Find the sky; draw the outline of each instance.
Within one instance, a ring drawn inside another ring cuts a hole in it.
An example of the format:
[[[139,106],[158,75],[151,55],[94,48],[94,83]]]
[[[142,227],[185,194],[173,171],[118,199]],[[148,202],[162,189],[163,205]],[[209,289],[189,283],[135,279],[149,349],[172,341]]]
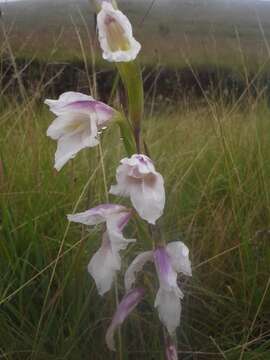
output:
[[[0,0],[0,3],[11,2],[20,1],[24,1],[22,0]]]

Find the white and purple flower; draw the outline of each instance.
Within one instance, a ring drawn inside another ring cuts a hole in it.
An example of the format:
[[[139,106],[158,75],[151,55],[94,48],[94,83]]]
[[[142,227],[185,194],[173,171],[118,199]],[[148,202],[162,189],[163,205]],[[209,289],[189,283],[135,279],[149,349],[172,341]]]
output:
[[[144,295],[145,292],[143,288],[136,288],[131,290],[123,297],[123,298],[119,304],[116,311],[114,315],[111,323],[106,333],[105,337],[107,345],[109,349],[115,351],[114,336],[115,331],[123,322],[126,318],[135,308],[142,299]]]
[[[59,171],[70,159],[74,158],[79,151],[87,147],[94,147],[99,143],[98,136],[98,131],[109,123],[115,114],[115,110],[109,106],[101,102],[94,99],[90,96],[76,92],[66,92],[61,95],[58,100],[45,99],[45,102],[53,113],[57,116],[47,130],[47,135],[58,142],[57,145],[57,150],[55,154],[55,168]]]
[[[128,292],[134,283],[137,271],[141,271],[144,265],[148,261],[153,261],[155,264],[160,286],[155,299],[155,306],[158,311],[160,320],[167,329],[170,334],[173,334],[177,327],[179,326],[181,313],[181,300],[184,296],[177,283],[177,274],[182,273],[188,276],[192,276],[191,265],[189,258],[189,250],[181,241],[168,243],[166,247],[159,247],[153,251],[149,251],[139,254],[133,261],[127,270],[125,276],[125,287]]]
[[[74,222],[81,223],[89,226],[104,223],[106,223],[106,229],[103,234],[101,247],[99,249],[92,257],[88,265],[88,270],[94,279],[100,296],[104,294],[110,290],[116,273],[121,267],[121,262],[120,251],[126,249],[131,242],[135,242],[135,239],[125,239],[122,232],[124,228],[127,224],[132,214],[132,211],[123,206],[114,204],[103,204],[84,212],[71,215],[68,215],[68,220]]]
[[[98,33],[100,45],[103,51],[103,59],[113,62],[128,62],[134,60],[137,56],[141,48],[141,45],[135,39],[133,36],[132,27],[127,17],[119,10],[115,9],[111,3],[104,0],[101,5],[101,9],[97,16],[97,23]]]
[[[165,203],[165,198],[164,181],[162,175],[156,171],[153,163],[151,159],[145,155],[139,154],[135,154],[130,158],[126,158],[122,159],[116,173],[117,185],[111,186],[110,193],[116,195],[130,197],[132,204],[140,216],[142,218],[146,220],[151,224],[155,224],[156,220],[162,215]]]

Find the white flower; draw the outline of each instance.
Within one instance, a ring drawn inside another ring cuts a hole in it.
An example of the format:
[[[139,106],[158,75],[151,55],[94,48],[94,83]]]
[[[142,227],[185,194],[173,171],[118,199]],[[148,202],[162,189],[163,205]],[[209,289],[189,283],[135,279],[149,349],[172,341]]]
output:
[[[121,164],[117,169],[116,175],[117,185],[111,186],[110,193],[116,195],[130,197],[132,204],[140,216],[151,224],[155,224],[156,220],[162,215],[165,203],[165,199],[164,180],[160,173],[157,172],[151,160],[146,155],[136,154],[129,158],[125,158],[121,160]]]
[[[188,248],[181,242],[171,242],[165,247],[159,247],[154,251],[150,251],[139,254],[133,261],[127,270],[125,276],[125,287],[128,292],[134,283],[136,273],[141,270],[147,261],[154,261],[159,280],[160,286],[155,299],[155,307],[157,307],[161,322],[166,326],[169,333],[173,334],[176,328],[179,326],[181,313],[181,300],[184,296],[177,283],[177,273],[182,273],[191,277],[192,274]]]
[[[94,279],[100,295],[102,295],[111,289],[115,274],[121,267],[121,258],[119,252],[125,249],[130,243],[135,241],[135,239],[125,239],[122,233],[123,229],[127,224],[131,216],[131,210],[130,210],[123,206],[114,204],[103,204],[84,212],[67,216],[70,221],[81,223],[87,225],[94,225],[106,222],[106,230],[103,234],[101,246],[91,259],[88,265],[88,271]]]
[[[103,59],[113,62],[126,62],[134,60],[141,49],[141,45],[137,42],[133,36],[132,27],[128,19],[121,11],[114,9],[110,2],[103,1],[101,5],[101,10],[97,16],[97,25],[100,45],[103,51]]]
[[[95,100],[90,96],[75,92],[66,92],[60,96],[58,100],[54,100],[46,99],[45,104],[47,104],[52,112],[57,116],[47,130],[47,135],[53,139],[58,141],[57,148],[55,155],[55,167],[58,171],[83,148],[96,146],[99,142],[98,137],[98,130],[106,125],[112,118],[115,112],[112,108],[105,104]]]

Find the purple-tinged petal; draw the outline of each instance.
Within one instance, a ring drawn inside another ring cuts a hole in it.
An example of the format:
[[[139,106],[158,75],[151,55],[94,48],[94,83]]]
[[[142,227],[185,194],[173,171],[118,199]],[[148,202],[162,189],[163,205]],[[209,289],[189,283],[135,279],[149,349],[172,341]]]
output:
[[[170,261],[170,257],[167,252],[165,247],[158,247],[154,252],[154,259],[157,272],[159,278],[160,286],[155,301],[155,306],[158,310],[160,321],[166,326],[169,333],[172,334],[180,323],[181,307],[181,301],[180,299],[184,296],[177,284],[177,273],[173,268]]]
[[[166,348],[165,352],[166,356],[166,360],[178,360],[178,356],[176,346],[172,340],[170,336],[169,335],[166,339]]]
[[[126,158],[122,159],[118,168],[117,167],[116,176],[117,184],[110,187],[110,193],[116,195],[130,197],[132,203],[139,215],[150,223],[155,225],[155,221],[162,215],[165,204],[165,194],[163,177],[156,171],[152,162],[147,156],[140,154],[135,154],[130,158]]]
[[[154,259],[157,272],[159,278],[160,286],[161,287],[166,290],[177,289],[179,289],[177,291],[179,295],[179,297],[183,297],[183,295],[177,285],[177,274],[172,267],[170,260],[170,258],[167,252],[165,247],[158,247],[154,252]]]
[[[107,105],[101,102],[97,102],[95,107],[96,115],[97,113],[97,118],[98,126],[99,128],[106,125],[109,121],[111,121],[116,112],[114,109]]]
[[[62,113],[62,109],[69,104],[72,103],[79,101],[94,101],[93,97],[77,92],[74,92],[70,91],[71,92],[66,92],[61,95],[60,96],[58,100],[47,99],[45,100],[45,104],[49,106],[51,112],[52,111],[55,115],[59,115]]]
[[[106,333],[105,339],[107,345],[109,349],[115,351],[114,334],[115,330],[121,325],[126,318],[135,308],[142,299],[144,295],[145,291],[143,288],[135,288],[126,294],[123,298],[119,304],[115,313],[113,317],[110,325]]]
[[[129,221],[132,216],[132,211],[125,211],[127,212],[123,212],[123,216],[119,219],[117,223],[117,228],[118,226],[119,231],[123,231],[124,227],[128,224]]]
[[[125,207],[121,205],[113,204],[108,204],[110,203],[106,204],[101,204],[84,212],[70,215],[67,215],[69,221],[80,223],[90,226],[90,225],[94,225],[102,223],[107,221],[111,216],[115,214],[119,215],[118,220],[118,221],[131,212]]]
[[[77,101],[71,102],[63,106],[59,107],[59,110],[64,113],[65,112],[74,112],[85,113],[87,114],[92,113],[96,111],[96,106],[98,102],[99,101],[93,100],[81,100]]]
[[[57,116],[63,116],[72,113],[73,115],[77,113],[77,117],[80,114],[88,115],[88,117],[93,115],[93,116],[97,121],[97,126],[103,126],[106,122],[110,121],[116,112],[113,108],[102,102],[94,99],[90,96],[84,94],[72,92],[68,92],[61,95],[58,100],[45,99],[45,104],[49,106],[50,110]]]
[[[72,102],[62,107],[61,110],[64,112],[77,112],[83,114],[85,114],[91,116],[97,120],[97,124],[98,128],[102,127],[103,126],[112,119],[115,113],[116,113],[114,109],[104,103],[101,102],[96,100],[79,100],[81,101]]]
[[[125,286],[126,291],[129,291],[135,282],[136,278],[136,273],[137,273],[142,270],[143,267],[145,263],[149,261],[153,261],[153,251],[148,251],[140,254],[135,258],[129,266],[125,274],[124,280]]]

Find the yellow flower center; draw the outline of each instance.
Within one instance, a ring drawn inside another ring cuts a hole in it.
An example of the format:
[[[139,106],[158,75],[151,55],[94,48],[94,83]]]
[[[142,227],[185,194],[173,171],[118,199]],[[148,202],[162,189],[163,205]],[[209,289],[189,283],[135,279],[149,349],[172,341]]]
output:
[[[107,41],[111,51],[115,52],[116,51],[126,51],[130,49],[130,43],[128,39],[126,38],[124,29],[122,27],[114,18],[108,15],[105,20],[105,24],[107,39]]]

